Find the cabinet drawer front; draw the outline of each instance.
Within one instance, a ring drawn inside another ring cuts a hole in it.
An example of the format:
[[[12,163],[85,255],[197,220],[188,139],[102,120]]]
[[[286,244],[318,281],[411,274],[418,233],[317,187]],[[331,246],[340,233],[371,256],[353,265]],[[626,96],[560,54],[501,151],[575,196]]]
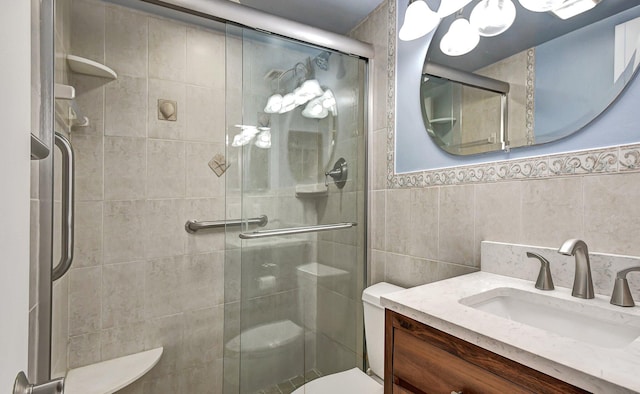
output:
[[[396,379],[407,382],[410,386],[419,387],[427,393],[448,393],[461,391],[465,394],[478,393],[508,393],[512,394],[525,393],[531,394],[532,392],[471,363],[463,360],[439,348],[429,344],[402,330],[395,330],[394,335],[393,368],[393,374]]]

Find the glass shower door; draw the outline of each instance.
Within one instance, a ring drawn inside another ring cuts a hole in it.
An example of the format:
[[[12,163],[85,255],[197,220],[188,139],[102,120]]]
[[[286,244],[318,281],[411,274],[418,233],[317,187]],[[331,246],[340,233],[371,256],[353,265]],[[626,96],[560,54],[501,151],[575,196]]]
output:
[[[363,332],[360,296],[365,280],[365,126],[364,120],[366,63],[361,59],[230,25],[227,29],[227,152],[226,216],[228,220],[242,218],[243,226],[226,228],[225,295],[225,393],[291,392],[319,376],[363,366]]]

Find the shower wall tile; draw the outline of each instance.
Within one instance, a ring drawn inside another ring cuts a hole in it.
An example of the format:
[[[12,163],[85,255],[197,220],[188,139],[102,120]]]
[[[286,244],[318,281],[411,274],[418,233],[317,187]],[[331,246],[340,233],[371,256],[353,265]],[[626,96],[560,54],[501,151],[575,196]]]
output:
[[[186,88],[183,83],[156,79],[149,79],[148,116],[148,135],[150,138],[183,140],[186,127]],[[162,120],[158,119],[158,99],[176,101],[177,113],[175,121]]]
[[[79,201],[75,203],[75,231],[74,254],[74,259],[73,266],[77,268],[101,265],[103,260],[103,203],[99,201],[95,202],[83,202]]]
[[[100,331],[101,356],[103,360],[107,360],[139,352],[144,351],[144,340],[146,333],[145,329],[146,327],[144,322],[139,322],[131,325],[114,327]]]
[[[161,257],[168,257],[181,255],[185,253],[186,235],[184,228],[185,219],[184,214],[185,200],[148,200],[145,207],[146,219],[143,235],[145,247],[145,255],[147,259],[151,259]]]
[[[186,139],[192,141],[223,142],[225,139],[225,94],[224,90],[214,89],[188,85],[187,88],[187,107],[186,111],[187,119],[187,124]]]
[[[69,338],[68,353],[68,368],[76,368],[95,363],[101,361],[100,337],[100,333],[96,332],[77,336],[72,336]]]
[[[142,77],[134,77],[122,75],[116,80],[111,82],[106,85],[105,99],[105,135],[111,136],[134,137],[147,137],[147,79]]]
[[[134,262],[132,263],[126,263],[107,265],[103,267],[102,286],[102,328],[109,328],[126,325],[138,322],[144,320],[144,282],[145,262]]]
[[[129,200],[144,199],[147,185],[146,179],[147,169],[147,140],[143,138],[105,137],[104,142],[104,192],[106,200]]]
[[[225,78],[223,77],[225,73],[225,35],[219,32],[189,27],[187,30],[186,43],[187,47],[186,54],[186,61],[187,73],[186,82],[190,84],[224,90],[225,86]]]
[[[470,265],[474,265],[473,257],[474,249],[474,218],[472,214],[474,207],[474,187],[470,185],[463,186],[448,186],[440,188],[439,218],[438,233],[438,260],[457,264]]]
[[[386,252],[376,250],[372,250],[370,260],[370,268],[369,272],[370,278],[368,283],[372,285],[380,282],[385,281]]]
[[[146,201],[110,201],[104,203],[104,212],[103,216],[104,230],[104,260],[105,264],[140,260],[144,259],[145,253],[145,245],[144,241],[146,230],[145,221]]]
[[[184,336],[179,363],[181,368],[191,368],[206,364],[211,363],[223,356],[224,305],[214,307],[186,312],[184,318]]]
[[[370,161],[372,167],[371,170],[371,179],[372,177],[371,186],[372,190],[384,190],[386,187],[387,165],[386,160],[377,159],[382,157],[386,158],[387,148],[387,132],[383,129],[372,133],[373,137],[373,156],[378,158]]]
[[[103,135],[79,134],[74,133],[71,138],[71,142],[74,147],[76,172],[75,173],[75,197],[77,201],[94,201],[103,199],[103,185],[104,181],[103,174]]]
[[[225,145],[222,143],[213,144],[205,143],[186,143],[186,194],[187,198],[198,197],[220,197],[224,196],[226,175],[218,177],[208,165],[209,161],[217,154],[225,154]]]
[[[184,303],[181,308],[185,311],[190,311],[212,307],[224,303],[224,250],[213,253],[202,254],[186,257],[185,261],[182,282]]]
[[[120,75],[126,75],[140,77],[145,77],[147,74],[147,43],[148,39],[147,30],[147,19],[145,15],[120,7],[112,7],[108,6],[106,9],[105,24],[105,63],[116,71]]]
[[[153,78],[185,82],[186,72],[186,27],[181,24],[164,19],[148,18],[149,40],[148,39],[149,51],[149,76]]]
[[[165,140],[147,139],[147,198],[184,198],[185,194],[185,146],[184,142],[178,141],[169,141]]]
[[[73,269],[69,271],[69,336],[75,336],[98,331],[101,327],[101,322],[102,318],[101,311],[101,305],[102,267],[90,267]]]
[[[72,20],[70,37],[72,54],[90,59],[102,63],[104,62],[105,26],[105,7],[103,2],[92,0],[74,0],[71,15]]]
[[[212,362],[201,364],[196,367],[186,369],[182,371],[179,377],[179,392],[184,393],[204,393],[208,392],[215,393],[223,393],[223,383],[222,374],[223,368],[221,358]]]
[[[88,127],[82,127],[74,128],[71,138],[73,139],[78,135],[87,135],[102,136],[104,131],[104,111],[105,79],[103,78],[74,73],[70,75],[69,82],[75,89],[76,93],[76,101],[81,104],[82,113],[90,120]]]
[[[146,318],[155,318],[175,314],[182,311],[184,288],[182,279],[184,270],[184,256],[177,256],[149,261],[145,263],[145,295],[144,293],[145,315]]]
[[[155,379],[169,374],[173,374],[178,371],[184,335],[184,314],[176,314],[169,316],[163,317],[156,319],[147,320],[146,325],[145,348],[150,349],[162,346],[164,348],[162,356],[157,365],[148,373],[150,378]],[[172,393],[178,391],[168,391]]]
[[[371,191],[370,194],[369,206],[370,218],[369,230],[371,234],[370,239],[371,237],[370,244],[372,249],[384,250],[385,246],[386,227],[385,226],[385,210],[386,196],[384,191]]]

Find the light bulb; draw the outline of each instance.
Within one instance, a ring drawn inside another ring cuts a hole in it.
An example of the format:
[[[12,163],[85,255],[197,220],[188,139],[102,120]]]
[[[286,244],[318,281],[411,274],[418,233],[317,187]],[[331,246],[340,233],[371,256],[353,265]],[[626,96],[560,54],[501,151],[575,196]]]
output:
[[[263,149],[267,149],[271,147],[271,133],[269,128],[266,128],[260,132],[257,136],[256,140],[254,144],[258,147]]]
[[[282,102],[283,98],[282,95],[278,94],[273,94],[275,95],[270,96],[264,109],[265,114],[266,113],[278,113],[280,110],[282,106]]]
[[[399,32],[399,39],[405,41],[410,41],[421,37],[431,32],[439,23],[440,19],[436,13],[432,11],[426,3],[422,0],[417,0],[408,5],[405,15],[404,22]]]
[[[498,35],[507,30],[514,22],[516,15],[516,9],[511,0],[483,0],[473,8],[470,17],[470,23],[479,30],[478,31],[481,36],[490,37]]]
[[[466,6],[472,0],[441,0],[439,8],[437,13],[440,18],[444,18],[447,16],[452,14]]]
[[[457,18],[451,25],[447,33],[442,38],[440,44],[440,48],[443,53],[450,56],[460,56],[469,52],[475,48],[479,42],[480,37],[478,31],[470,25],[469,21],[463,18]]]
[[[519,0],[520,4],[525,8],[531,11],[536,12],[545,12],[550,11],[559,7],[564,3],[564,0]]]

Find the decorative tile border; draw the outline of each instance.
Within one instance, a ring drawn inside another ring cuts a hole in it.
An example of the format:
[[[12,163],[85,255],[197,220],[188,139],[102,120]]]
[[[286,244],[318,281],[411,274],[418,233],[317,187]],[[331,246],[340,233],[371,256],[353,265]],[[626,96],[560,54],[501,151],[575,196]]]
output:
[[[397,0],[388,0],[388,48],[387,112],[387,188],[408,188],[467,184],[529,179],[536,179],[566,176],[626,172],[640,172],[640,144],[636,144],[534,157],[523,159],[507,160],[401,174],[395,174],[394,162],[395,144],[395,93],[396,35],[396,16]],[[527,133],[532,132],[534,103],[533,92],[533,75],[528,75],[528,82],[531,81],[531,86],[527,86]],[[528,52],[528,70],[533,72],[532,68],[535,57],[535,51]]]

